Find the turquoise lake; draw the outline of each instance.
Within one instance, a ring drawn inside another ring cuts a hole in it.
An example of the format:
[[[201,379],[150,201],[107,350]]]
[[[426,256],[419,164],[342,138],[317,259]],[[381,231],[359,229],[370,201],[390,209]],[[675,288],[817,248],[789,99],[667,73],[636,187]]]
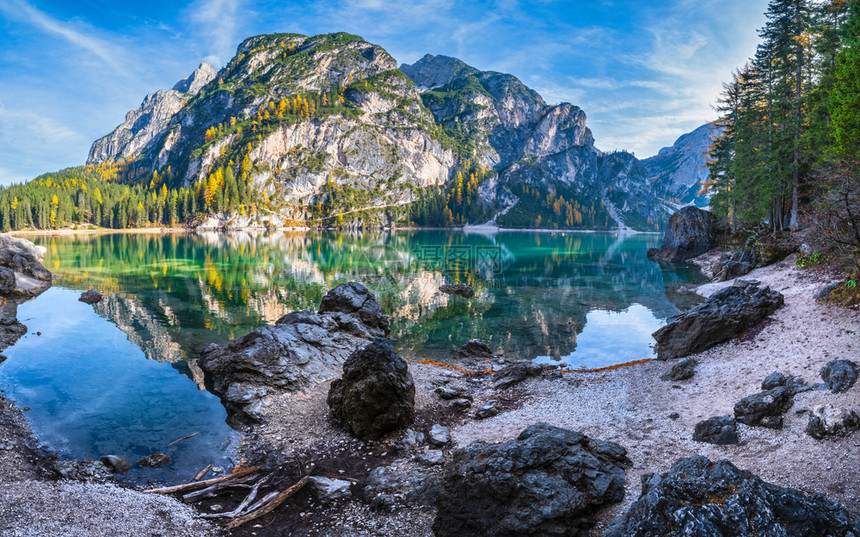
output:
[[[69,458],[92,458],[114,452],[133,461],[160,448],[175,460],[163,469],[132,469],[127,479],[184,482],[208,464],[230,468],[238,435],[225,424],[226,414],[218,399],[204,390],[205,378],[192,359],[210,342],[222,344],[295,309],[317,309],[324,293],[341,282],[359,281],[373,291],[392,323],[391,342],[406,360],[453,361],[451,349],[475,338],[484,341],[508,360],[534,360],[591,369],[653,356],[651,333],[687,306],[677,289],[705,281],[701,274],[689,266],[662,266],[646,258],[647,248],[659,246],[660,236],[644,234],[504,232],[492,235],[439,231],[400,231],[396,232],[316,233],[282,232],[270,234],[229,233],[38,236],[31,240],[47,248],[44,265],[59,276],[51,290],[18,308],[18,318],[30,328],[26,336],[3,354],[9,358],[0,365],[0,387],[23,408],[37,436],[47,448]],[[446,283],[468,283],[477,291],[470,300],[441,294],[437,288]],[[107,298],[93,307],[77,301],[81,290],[98,288]],[[167,443],[194,432],[196,436],[167,448]]]

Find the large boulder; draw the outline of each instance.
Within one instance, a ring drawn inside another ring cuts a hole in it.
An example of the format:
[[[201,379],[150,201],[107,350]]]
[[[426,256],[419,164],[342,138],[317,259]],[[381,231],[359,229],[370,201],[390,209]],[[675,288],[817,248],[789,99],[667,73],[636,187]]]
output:
[[[759,426],[777,429],[781,429],[783,424],[782,416],[793,404],[792,392],[783,385],[743,398],[734,405],[735,420],[750,426]]]
[[[389,332],[389,325],[373,295],[361,284],[350,282],[333,288],[323,299],[320,312],[300,311],[286,314],[273,325],[262,327],[229,343],[226,347],[211,345],[205,349],[198,359],[199,366],[213,378],[213,392],[219,395],[233,418],[243,421],[262,421],[262,410],[274,395],[287,392],[303,392],[320,382],[338,375],[344,362],[351,353],[379,337],[386,337]]]
[[[717,229],[714,215],[707,211],[692,206],[688,206],[681,209],[670,216],[666,229],[661,247],[657,249],[649,249],[648,258],[677,262],[681,262],[709,251],[716,245]]]
[[[595,513],[609,504],[620,502],[624,497],[625,469],[631,464],[623,447],[615,443],[592,439],[579,432],[553,427],[543,422],[527,427],[515,440],[499,444],[476,442],[456,452],[444,475],[436,500],[437,514],[433,527],[436,537],[447,537],[584,536],[593,525]]]
[[[799,491],[767,483],[748,471],[740,470],[727,460],[713,462],[702,456],[693,456],[676,462],[669,471],[661,475],[649,474],[642,476],[642,491],[638,501],[604,533],[604,537],[702,537],[725,536],[739,537],[770,536],[839,536],[860,535],[860,523],[840,504],[829,501],[821,495],[808,496]]]
[[[781,294],[767,287],[760,287],[758,282],[739,280],[733,286],[722,289],[713,294],[703,303],[674,318],[672,322],[653,333],[656,343],[655,350],[659,360],[679,358],[705,350],[722,342],[741,335],[744,331],[758,323],[783,305],[784,299]]]
[[[379,338],[366,346],[353,352],[343,365],[343,376],[332,383],[327,400],[333,416],[342,422],[351,433],[362,439],[376,439],[387,433],[414,423],[415,413],[415,386],[406,362],[393,350],[387,340]]]
[[[0,234],[0,267],[6,267],[19,274],[37,280],[40,284],[51,283],[52,275],[41,263],[44,253],[30,241],[5,234]]]
[[[834,393],[839,393],[847,391],[854,385],[858,378],[858,367],[854,362],[847,360],[834,360],[829,362],[820,370],[820,374],[825,384],[830,391]]]

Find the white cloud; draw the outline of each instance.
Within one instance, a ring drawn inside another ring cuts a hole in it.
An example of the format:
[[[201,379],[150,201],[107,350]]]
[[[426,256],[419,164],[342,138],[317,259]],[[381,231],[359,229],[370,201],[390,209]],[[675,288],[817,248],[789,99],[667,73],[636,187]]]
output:
[[[79,30],[73,24],[57,20],[36,8],[23,0],[1,0],[0,9],[7,17],[25,22],[39,29],[48,34],[56,36],[90,53],[102,61],[117,74],[128,76],[128,72],[124,63],[124,52],[121,47],[93,36],[87,29]]]
[[[203,59],[216,67],[224,65],[234,54],[236,45],[241,38],[237,35],[239,28],[237,22],[241,17],[241,0],[201,0],[191,6],[190,11],[191,21],[196,25],[198,34],[208,45],[208,55]]]

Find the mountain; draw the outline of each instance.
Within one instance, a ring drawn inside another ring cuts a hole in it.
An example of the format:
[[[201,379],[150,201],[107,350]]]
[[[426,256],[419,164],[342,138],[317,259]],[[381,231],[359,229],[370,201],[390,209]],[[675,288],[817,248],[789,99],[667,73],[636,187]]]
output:
[[[206,63],[172,89],[148,95],[115,131],[92,144],[88,165],[133,161],[135,169],[150,170],[150,185],[193,189],[205,210],[217,217],[214,225],[244,225],[264,221],[270,224],[355,225],[407,223],[434,225],[480,224],[489,220],[503,226],[529,227],[656,230],[668,214],[646,166],[626,152],[608,154],[597,150],[583,110],[571,104],[547,105],[540,95],[512,75],[476,69],[455,58],[428,55],[412,65],[398,65],[385,50],[354,35],[337,33],[311,37],[295,34],[272,34],[248,38],[238,47],[236,56],[216,74]],[[258,195],[252,201],[230,193],[234,176],[241,194],[245,185]]]
[[[708,206],[709,194],[699,195],[700,183],[707,180],[708,172],[706,159],[708,146],[720,133],[720,128],[711,123],[707,123],[690,132],[679,137],[671,147],[664,147],[655,156],[642,160],[642,164],[646,169],[657,192],[667,199],[675,199],[677,204],[682,205],[693,204],[700,207]]]

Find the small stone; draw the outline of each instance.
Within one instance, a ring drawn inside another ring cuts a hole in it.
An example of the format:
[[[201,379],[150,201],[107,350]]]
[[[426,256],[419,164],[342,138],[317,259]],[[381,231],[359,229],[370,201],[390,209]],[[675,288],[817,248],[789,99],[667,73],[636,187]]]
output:
[[[103,299],[103,295],[99,291],[94,289],[90,289],[81,294],[79,301],[89,304],[95,304],[101,302]]]
[[[739,440],[737,434],[737,424],[734,418],[729,415],[709,418],[696,424],[693,435],[693,440],[695,441],[721,445],[737,444]]]
[[[680,418],[680,417],[679,413],[675,412],[672,413],[667,417],[672,420],[676,420]]]
[[[211,470],[213,474],[222,474],[224,473],[224,469],[220,467],[216,466],[213,466]]]
[[[450,404],[453,409],[460,411],[466,410],[471,406],[472,402],[470,399],[464,398],[460,398],[456,399],[450,400]]]
[[[435,393],[439,394],[439,397],[445,400],[459,399],[460,398],[473,399],[472,395],[468,393],[467,388],[459,385],[444,385],[435,389]]]
[[[448,428],[435,423],[430,429],[428,436],[429,443],[435,446],[442,446],[450,442],[450,432]]]
[[[683,358],[674,364],[671,368],[669,372],[660,377],[661,379],[667,381],[680,381],[689,379],[693,377],[695,373],[695,369],[699,362],[692,358]]]
[[[493,379],[493,385],[494,389],[506,389],[527,379],[541,374],[543,369],[539,364],[529,361],[517,362],[506,366],[494,374]]]
[[[500,411],[499,405],[499,401],[495,399],[489,399],[482,404],[477,410],[475,416],[478,419],[486,419],[497,415]]]
[[[855,383],[860,375],[857,365],[853,362],[848,360],[834,360],[827,363],[820,371],[820,375],[832,393],[839,393],[844,392],[851,388]]]
[[[160,451],[155,451],[155,452],[137,461],[138,466],[151,467],[161,467],[170,464],[172,461],[171,457]]]
[[[116,455],[108,455],[100,457],[100,461],[114,473],[124,473],[132,468],[132,464],[124,457]]]
[[[351,493],[350,489],[353,484],[349,481],[316,476],[310,477],[310,483],[313,491],[319,500],[324,503],[329,503],[341,499],[350,497]]]
[[[442,464],[444,461],[444,453],[440,450],[432,449],[420,454],[416,458],[418,462],[426,466],[433,466]]]

